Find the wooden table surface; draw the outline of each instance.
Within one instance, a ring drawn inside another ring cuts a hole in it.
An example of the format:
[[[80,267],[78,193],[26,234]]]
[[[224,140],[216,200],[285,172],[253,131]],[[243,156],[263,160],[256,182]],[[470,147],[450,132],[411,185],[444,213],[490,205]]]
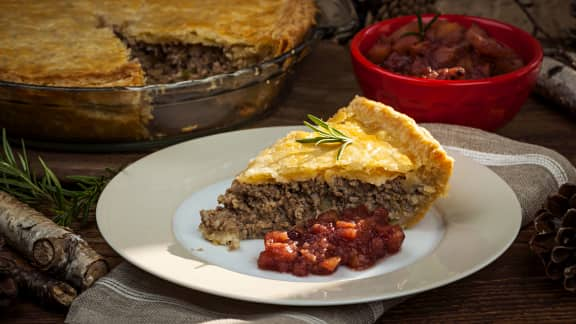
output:
[[[533,230],[528,226],[522,230],[512,246],[497,260],[479,272],[452,284],[415,296],[384,314],[379,322],[450,322],[454,321],[475,322],[554,322],[561,323],[576,322],[576,295],[564,291],[559,283],[550,281],[544,276],[541,264],[531,253],[527,243]],[[308,112],[327,118],[339,107],[346,104],[359,91],[352,72],[346,48],[325,41],[299,66],[291,90],[272,113],[254,123],[249,127],[300,124]],[[571,117],[550,103],[531,97],[516,118],[497,133],[514,139],[544,146],[558,151],[576,165],[576,118]],[[37,151],[60,176],[75,174],[100,174],[104,168],[123,166],[144,156],[147,152],[104,154],[77,154],[62,152]],[[42,308],[22,298],[15,306],[0,311],[0,323],[62,323],[66,312]],[[108,258],[113,267],[122,261],[100,236],[93,219],[78,231],[95,249]]]

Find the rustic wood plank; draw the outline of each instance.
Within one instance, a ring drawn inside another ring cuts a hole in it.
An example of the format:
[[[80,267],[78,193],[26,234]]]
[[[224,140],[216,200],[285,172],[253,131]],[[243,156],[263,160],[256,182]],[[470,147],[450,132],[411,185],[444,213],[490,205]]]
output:
[[[385,314],[381,319],[380,323],[397,322],[499,322],[522,321],[550,323],[560,323],[573,322],[576,317],[576,296],[563,291],[561,285],[545,278],[541,265],[529,250],[527,242],[533,230],[529,227],[522,230],[519,236],[507,252],[492,264],[467,278],[441,288],[414,296]],[[273,112],[249,126],[252,127],[279,125],[300,124],[308,112],[323,117],[327,117],[359,92],[351,68],[346,48],[330,43],[322,43],[298,69],[292,89]],[[576,121],[561,110],[552,109],[550,104],[537,98],[531,98],[516,118],[497,133],[511,138],[545,146],[558,151],[576,165]],[[60,176],[75,174],[101,174],[103,169],[121,167],[143,156],[148,152],[101,154],[84,154],[43,151],[33,151],[42,156]],[[62,323],[66,312],[59,312],[40,307],[22,298],[14,307],[0,311],[0,323]],[[97,251],[105,256],[114,267],[122,260],[102,238],[93,218],[86,225],[78,231]]]

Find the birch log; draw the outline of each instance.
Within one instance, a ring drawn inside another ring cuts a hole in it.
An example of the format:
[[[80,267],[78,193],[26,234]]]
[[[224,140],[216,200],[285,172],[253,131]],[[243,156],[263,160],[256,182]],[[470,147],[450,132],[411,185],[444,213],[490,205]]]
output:
[[[576,71],[569,66],[551,57],[545,56],[543,60],[542,66],[535,89],[535,92],[544,97],[555,102],[561,107],[576,117]]]
[[[39,212],[8,194],[0,190],[0,234],[5,236],[7,244],[19,252],[35,266],[59,278],[68,282],[78,289],[82,291],[89,287],[99,278],[107,273],[109,269],[107,262],[80,237],[74,234],[67,229],[59,226]]]
[[[20,256],[12,251],[9,247],[3,245],[3,241],[0,236],[0,276],[12,279],[16,285],[18,290],[33,298],[42,304],[67,307],[70,305],[77,295],[76,290],[71,286],[65,282],[53,279],[38,269],[33,267],[25,260]]]

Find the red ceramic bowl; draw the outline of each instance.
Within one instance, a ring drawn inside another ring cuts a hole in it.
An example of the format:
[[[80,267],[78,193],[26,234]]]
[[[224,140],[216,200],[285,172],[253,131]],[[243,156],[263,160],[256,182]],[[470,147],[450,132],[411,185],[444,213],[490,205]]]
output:
[[[389,35],[402,26],[415,20],[415,15],[386,20],[364,28],[352,40],[350,47],[354,71],[358,82],[365,96],[384,103],[410,116],[419,122],[435,122],[459,124],[489,130],[495,130],[510,121],[520,109],[530,93],[536,81],[541,65],[543,54],[539,42],[526,32],[514,26],[486,18],[458,15],[442,15],[439,19],[457,22],[466,27],[475,22],[493,38],[513,49],[523,60],[526,66],[509,73],[493,77],[474,80],[434,80],[404,76],[384,69],[368,60],[364,54],[372,47],[381,35]],[[424,22],[431,19],[433,15],[423,15]]]

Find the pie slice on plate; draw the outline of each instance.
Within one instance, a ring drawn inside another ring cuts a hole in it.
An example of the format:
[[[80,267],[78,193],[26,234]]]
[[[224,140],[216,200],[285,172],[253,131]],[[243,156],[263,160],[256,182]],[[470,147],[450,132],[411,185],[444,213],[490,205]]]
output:
[[[438,197],[446,193],[448,180],[452,172],[453,160],[427,130],[419,126],[409,117],[383,104],[357,96],[348,106],[340,109],[325,123],[331,128],[340,132],[352,142],[344,147],[342,142],[314,144],[314,140],[322,134],[315,131],[294,131],[261,152],[249,163],[248,167],[235,178],[229,189],[217,199],[219,204],[215,209],[201,211],[201,220],[200,230],[206,239],[216,244],[227,245],[231,248],[237,248],[241,239],[261,238],[270,230],[287,230],[294,226],[303,224],[324,211],[331,209],[339,210],[364,204],[370,210],[381,207],[387,209],[392,219],[406,226],[411,226],[420,220]]]

